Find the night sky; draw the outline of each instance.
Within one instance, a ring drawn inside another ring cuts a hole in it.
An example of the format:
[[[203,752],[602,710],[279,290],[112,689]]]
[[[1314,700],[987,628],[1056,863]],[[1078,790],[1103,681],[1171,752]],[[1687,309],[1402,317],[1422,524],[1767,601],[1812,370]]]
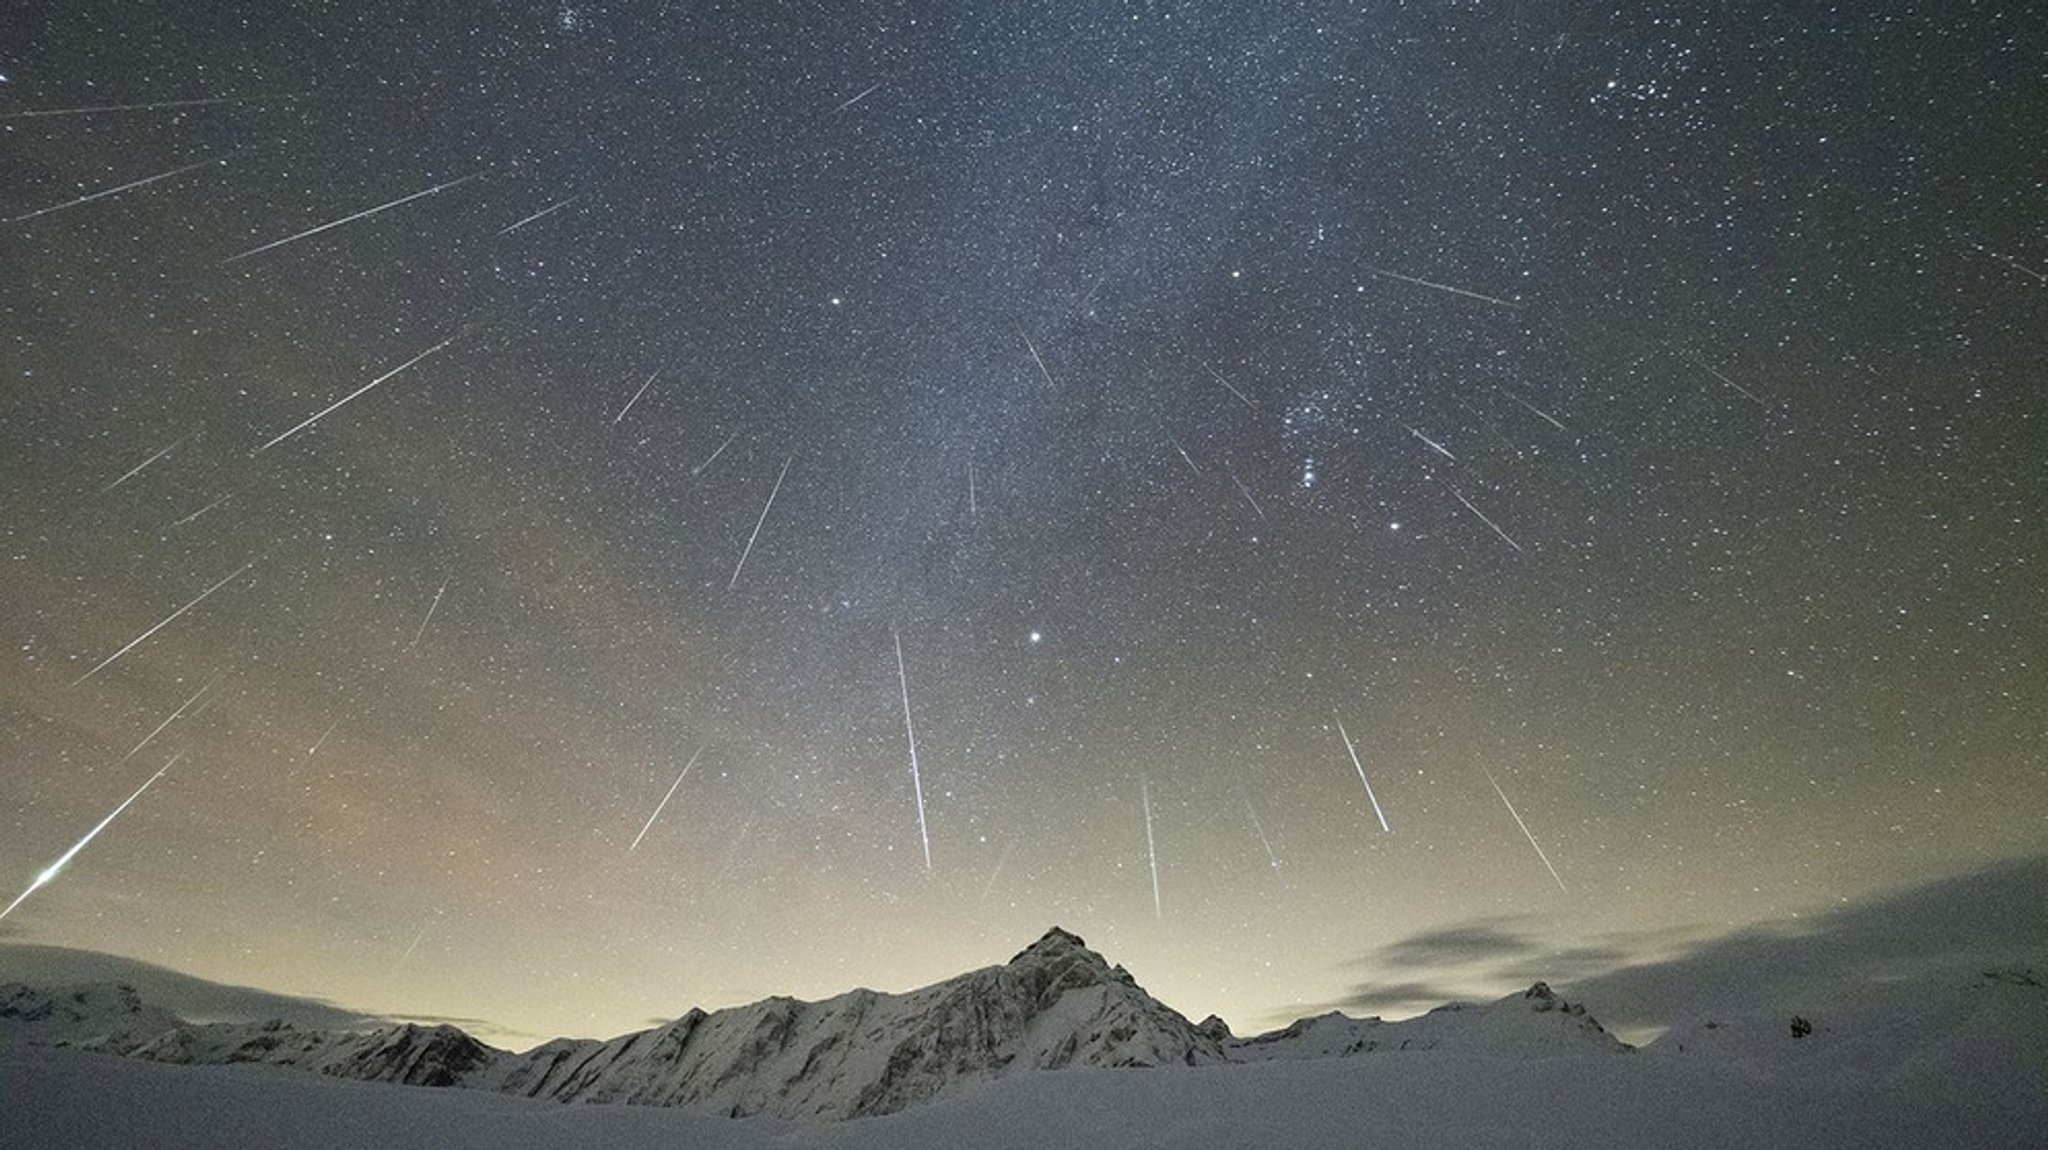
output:
[[[2048,9],[2027,3],[1497,4],[666,4],[618,5],[8,4],[0,29],[0,898],[12,899],[150,778],[156,781],[0,924],[4,938],[116,952],[211,978],[475,1024],[497,1042],[618,1033],[699,1005],[912,986],[1004,959],[1057,922],[1183,1011],[1253,1030],[1334,1005],[1400,1012],[1415,941],[1506,931],[1537,946],[1526,963],[1458,972],[1474,991],[1666,954],[1695,940],[2048,850],[2048,418]]]

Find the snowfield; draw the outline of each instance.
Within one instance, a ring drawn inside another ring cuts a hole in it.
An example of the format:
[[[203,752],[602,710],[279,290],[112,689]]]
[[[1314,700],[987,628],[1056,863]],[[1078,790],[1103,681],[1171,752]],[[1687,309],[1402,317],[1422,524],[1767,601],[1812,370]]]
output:
[[[524,1053],[491,1050],[451,1028],[316,1029],[241,1021],[192,1026],[125,986],[0,987],[0,1148],[548,1148],[1283,1147],[2048,1147],[2048,968],[1959,957],[1904,976],[1802,984],[1798,1027],[1766,988],[1723,997],[1730,1007],[1677,1023],[1639,1050],[1612,1038],[1589,1011],[1538,986],[1489,1004],[1455,1004],[1397,1023],[1327,1014],[1257,1038],[1234,1038],[1215,1023],[1191,1024],[1070,935],[1055,930],[1009,962],[896,996],[861,990],[816,1004],[776,998],[605,1041],[556,1041]]]

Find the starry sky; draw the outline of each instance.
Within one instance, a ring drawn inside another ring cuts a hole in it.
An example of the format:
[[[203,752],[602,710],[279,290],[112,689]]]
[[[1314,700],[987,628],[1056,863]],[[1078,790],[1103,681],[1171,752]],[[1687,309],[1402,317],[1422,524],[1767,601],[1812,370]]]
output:
[[[149,779],[116,820],[0,922],[0,938],[109,951],[221,980],[470,1023],[501,1044],[621,1032],[696,1006],[913,986],[1004,959],[1054,923],[1078,932],[1179,1010],[1253,1030],[1328,1007],[1420,1008],[1414,956],[1492,932],[1528,945],[1515,967],[1458,971],[1472,990],[1619,964],[2048,849],[2048,561],[2045,12],[2028,3],[1559,4],[53,4],[0,19],[0,897],[13,898]]]

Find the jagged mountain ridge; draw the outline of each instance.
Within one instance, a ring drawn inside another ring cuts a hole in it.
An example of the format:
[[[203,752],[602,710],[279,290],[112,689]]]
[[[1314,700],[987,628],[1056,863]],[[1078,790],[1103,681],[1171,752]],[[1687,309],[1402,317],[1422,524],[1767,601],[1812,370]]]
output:
[[[982,1080],[1025,1068],[1189,1064],[1223,1060],[1220,1044],[1148,994],[1120,967],[1113,968],[1075,936],[1056,928],[1003,966],[985,968],[899,996],[859,990],[814,1004],[781,997],[709,1015],[697,1010],[666,1026],[603,1042],[554,1043],[508,1060],[499,1090],[559,1100],[693,1106],[738,1115],[770,1112],[787,1118],[840,1119],[892,1112],[928,1099],[959,1081]]]
[[[1581,1009],[1556,998],[1544,985],[1485,1007],[1453,1004],[1406,1023],[1323,1015],[1266,1035],[1239,1040],[1213,1017],[1198,1026],[1145,992],[1124,969],[1112,966],[1076,936],[1056,928],[1008,962],[898,995],[860,989],[815,1003],[780,997],[709,1013],[695,1009],[670,1024],[606,1040],[556,1040],[522,1053],[494,1050],[454,1027],[401,1025],[366,1031],[305,1030],[283,1023],[188,1025],[112,987],[52,996],[17,986],[0,987],[0,1020],[59,1013],[59,1003],[70,1003],[70,1021],[31,1032],[29,1038],[171,1063],[265,1063],[351,1079],[486,1090],[566,1102],[684,1107],[716,1113],[830,1121],[884,1114],[914,1107],[962,1087],[1017,1073],[1065,1067],[1148,1067],[1341,1057],[1379,1051],[1467,1044],[1508,1053],[1591,1043],[1626,1050]]]

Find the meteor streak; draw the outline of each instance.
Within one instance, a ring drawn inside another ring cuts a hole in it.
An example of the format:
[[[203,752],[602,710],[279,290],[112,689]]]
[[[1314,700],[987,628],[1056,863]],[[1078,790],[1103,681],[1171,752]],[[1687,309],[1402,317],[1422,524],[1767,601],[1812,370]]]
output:
[[[1035,345],[1026,332],[1020,326],[1017,331],[1027,348],[1042,377],[1049,388],[1058,389]]]
[[[1248,487],[1235,475],[1234,471],[1230,471],[1229,476],[1239,492],[1263,522],[1267,521],[1267,517]]]
[[[1390,833],[1390,828],[1385,815],[1368,781],[1352,741],[1339,718],[1337,723],[1347,751],[1359,776],[1384,833]]]
[[[244,259],[380,213],[420,198],[432,195],[467,182],[483,174],[476,172],[451,181],[447,181],[397,199],[238,253],[222,261],[223,265],[237,262]]]
[[[124,765],[181,715],[218,682],[222,676],[216,675],[155,728],[118,761],[113,766],[118,767]]]
[[[1568,429],[1558,420],[1547,413],[1531,404],[1503,386],[1500,390],[1516,403],[1544,420],[1560,431],[1569,434]]]
[[[338,726],[341,719],[335,718],[309,749],[308,754],[309,759],[317,753]]]
[[[1248,796],[1244,796],[1244,800],[1248,814],[1260,840],[1269,858],[1269,865],[1275,868],[1279,867],[1280,863],[1274,851],[1269,838],[1257,813]]]
[[[1481,769],[1492,786],[1560,889],[1568,893],[1566,886],[1549,859],[1490,771],[1482,765]]]
[[[204,98],[146,103],[88,106],[16,112],[0,114],[0,120],[56,117],[119,112],[164,110],[238,103],[259,103],[298,99],[307,93],[299,92],[269,96]]]
[[[1446,485],[1447,489],[1472,513],[1513,549],[1518,553],[1523,553],[1523,548],[1498,525],[1477,508],[1456,488]]]
[[[1441,444],[1428,437],[1412,426],[1402,423],[1401,425],[1413,436],[1441,455],[1453,462],[1457,462],[1457,457]]]
[[[1396,280],[1429,289],[1474,299],[1497,306],[1514,310],[1521,310],[1521,304],[1472,291],[1368,266],[1366,271],[1375,276]]]
[[[738,433],[736,429],[714,450],[712,454],[692,469],[690,474],[694,477],[699,475],[715,461],[737,437]]]
[[[839,105],[834,110],[834,114],[845,111],[859,102],[882,86],[879,81]]]
[[[165,530],[168,531],[185,525],[204,515],[229,499],[231,495],[222,495],[206,505],[169,525]]]
[[[566,198],[527,216],[500,230],[496,235],[501,237],[524,227],[574,203],[581,198],[581,194]]]
[[[629,847],[629,851],[635,850],[679,788],[681,784],[700,757],[705,747],[701,745],[691,757],[670,788]]]
[[[408,651],[412,650],[420,640],[432,618],[452,578],[452,573],[445,577],[432,601],[426,614],[407,647]]]
[[[204,600],[220,588],[247,571],[254,565],[252,561],[209,587],[198,596],[135,638],[74,681],[71,686],[78,686],[143,642]]]
[[[1206,362],[1198,360],[1199,364],[1212,378],[1253,411],[1257,411],[1256,405],[1222,375]]]
[[[468,330],[462,329],[396,367],[378,376],[363,386],[257,448],[251,455],[259,454],[310,427],[329,414],[420,362],[443,350]]]
[[[1770,405],[1758,396],[1706,362],[1697,355],[1686,353],[1686,358],[1696,366],[1752,402],[1769,411]]]
[[[182,757],[182,751],[171,759],[90,831],[53,863],[37,875],[28,887],[0,913],[1,920],[9,914],[33,893],[56,878],[73,858],[146,790]]]
[[[728,586],[729,591],[733,590],[755,543],[795,456],[792,454],[785,462],[765,503],[759,518],[740,557]]]
[[[17,223],[112,196],[177,176],[211,164],[225,162],[226,157],[212,157],[133,181],[78,197],[71,200],[13,217],[6,222]]]
[[[103,494],[110,492],[147,468],[159,459],[168,454],[182,444],[187,437],[182,437],[169,445],[157,451],[118,478],[103,486],[98,493]]]
[[[907,690],[907,677],[899,634],[892,627],[892,640],[894,641],[909,752],[909,761],[916,798],[920,835],[927,872],[932,867],[925,806],[910,707]]]
[[[1163,912],[1158,872],[1152,813],[1149,797],[1149,779],[1141,776],[1141,799],[1144,813],[1149,866],[1156,920],[1163,918]]]
[[[620,422],[645,393],[659,375],[659,369],[652,373],[615,417],[613,421],[614,427]]]

